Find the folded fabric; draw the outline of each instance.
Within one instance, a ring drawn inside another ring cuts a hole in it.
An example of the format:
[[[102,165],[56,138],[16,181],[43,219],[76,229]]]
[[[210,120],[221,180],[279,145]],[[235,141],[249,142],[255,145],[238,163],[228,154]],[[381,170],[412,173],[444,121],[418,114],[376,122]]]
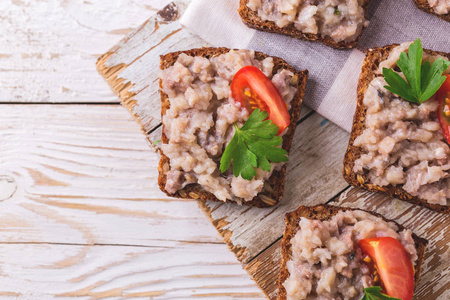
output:
[[[239,0],[193,0],[180,20],[181,24],[213,46],[222,46],[232,48],[242,48],[260,51],[273,56],[279,56],[298,69],[308,69],[310,73],[304,103],[344,129],[350,132],[356,105],[356,93],[357,83],[365,51],[373,47],[414,40],[420,37],[425,48],[446,52],[450,52],[450,23],[419,10],[414,4],[414,0],[386,0],[378,1],[372,0],[368,9],[369,26],[365,29],[361,38],[356,47],[350,50],[339,50],[328,47],[316,42],[308,42],[276,34],[258,31],[249,28],[243,24],[237,11],[239,7]]]

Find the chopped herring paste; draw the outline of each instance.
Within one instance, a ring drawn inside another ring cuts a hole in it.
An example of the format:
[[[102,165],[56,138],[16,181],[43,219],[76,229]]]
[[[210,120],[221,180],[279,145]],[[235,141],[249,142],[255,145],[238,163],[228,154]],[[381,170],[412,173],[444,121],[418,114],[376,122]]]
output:
[[[234,135],[234,123],[241,127],[249,117],[249,112],[231,97],[230,85],[235,73],[245,66],[254,66],[260,69],[265,75],[269,77],[290,110],[290,104],[298,89],[290,84],[291,79],[294,75],[291,71],[283,69],[273,74],[274,63],[272,57],[268,57],[261,61],[256,59],[254,51],[244,50],[231,50],[227,53],[209,58],[181,54],[173,66],[161,71],[162,89],[169,97],[170,107],[163,116],[163,131],[169,141],[161,144],[161,150],[170,160],[170,166],[166,173],[167,179],[165,188],[169,193],[174,193],[189,184],[198,184],[205,190],[213,194],[222,201],[229,199],[239,202],[252,200],[262,189],[265,181],[269,178],[275,168],[281,168],[282,164],[272,164],[271,172],[256,169],[256,176],[250,181],[233,175],[231,166],[223,175],[219,169],[221,156],[226,146]]]

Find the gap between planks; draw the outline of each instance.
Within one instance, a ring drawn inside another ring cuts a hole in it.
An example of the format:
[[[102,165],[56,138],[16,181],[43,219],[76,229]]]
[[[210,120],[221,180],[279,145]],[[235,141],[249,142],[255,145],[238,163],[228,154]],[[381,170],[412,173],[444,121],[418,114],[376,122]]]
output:
[[[160,191],[157,185],[157,167],[159,160],[156,154],[151,151],[137,125],[123,107],[116,106],[18,105],[4,105],[0,111],[0,127],[3,138],[0,144],[0,178],[2,186],[12,186],[12,194],[0,193],[0,235],[1,241],[14,242],[28,241],[49,243],[98,244],[119,244],[154,246],[193,241],[209,243],[223,243],[216,231],[198,207],[195,200],[182,200],[168,197]],[[189,221],[190,227],[186,228],[185,223]]]
[[[227,299],[225,292],[248,298],[262,296],[257,288],[235,260],[234,256],[220,245],[182,245],[178,248],[104,247],[29,245],[6,245],[0,248],[0,257],[2,261],[2,271],[0,275],[1,297],[6,293],[17,293],[20,299],[48,299],[52,297],[80,297],[80,299],[116,299],[133,298],[146,299],[153,296],[163,299],[198,297],[209,297],[210,295],[224,293],[222,299]]]
[[[54,245],[59,246],[57,245],[64,246],[94,246],[117,247],[130,247],[153,248],[176,248],[180,245],[198,244],[213,245],[221,245],[226,243],[224,242],[202,241],[192,241],[172,240],[169,239],[165,240],[160,240],[160,241],[177,243],[177,245],[171,246],[157,246],[153,245],[131,244],[122,244],[118,243],[114,244],[102,243],[80,243],[46,242],[8,242],[0,241],[0,245]],[[154,241],[158,241],[158,239],[154,239]]]

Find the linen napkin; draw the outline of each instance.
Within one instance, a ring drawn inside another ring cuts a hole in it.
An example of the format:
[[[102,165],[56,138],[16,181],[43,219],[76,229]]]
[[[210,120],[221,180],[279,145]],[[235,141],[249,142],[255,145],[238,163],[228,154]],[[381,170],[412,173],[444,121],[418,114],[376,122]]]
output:
[[[351,50],[337,50],[316,42],[303,41],[277,34],[263,32],[248,28],[243,24],[237,11],[239,6],[239,0],[192,0],[180,21],[182,25],[205,40],[213,46],[220,46],[235,48],[251,49],[282,58],[299,70],[308,69],[309,73],[304,103],[328,119],[349,132],[351,128],[356,105],[356,87],[366,50],[378,46],[415,40],[420,37],[424,48],[446,52],[450,52],[450,23],[440,19],[436,16],[421,11],[414,4],[414,0],[372,0],[369,5],[367,18],[371,21],[369,25],[364,31],[356,47]]]

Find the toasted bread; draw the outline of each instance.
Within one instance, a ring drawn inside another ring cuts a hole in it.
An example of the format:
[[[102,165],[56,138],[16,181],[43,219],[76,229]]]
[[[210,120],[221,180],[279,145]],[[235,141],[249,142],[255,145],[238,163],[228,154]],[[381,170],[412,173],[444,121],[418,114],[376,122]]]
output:
[[[281,34],[289,36],[295,38],[303,40],[320,42],[328,46],[339,49],[344,49],[353,48],[357,43],[361,35],[355,40],[351,42],[344,42],[346,41],[337,42],[328,36],[322,37],[320,34],[304,33],[295,28],[294,24],[289,24],[288,26],[281,28],[276,25],[274,21],[263,20],[258,16],[257,12],[252,10],[247,6],[248,0],[240,0],[240,6],[238,11],[240,15],[242,20],[248,27],[253,28],[257,30]],[[364,0],[363,7],[367,16],[367,8],[370,0]]]
[[[362,152],[361,148],[354,146],[354,140],[365,130],[365,122],[366,110],[363,103],[364,95],[368,86],[375,76],[375,72],[378,68],[379,64],[388,57],[390,52],[398,45],[395,44],[367,50],[357,88],[357,107],[354,116],[352,129],[348,147],[344,159],[344,167],[343,174],[345,179],[349,184],[367,189],[373,191],[382,192],[402,200],[410,202],[414,204],[423,206],[439,212],[450,213],[450,207],[429,203],[424,199],[413,196],[404,190],[401,185],[378,186],[371,184],[367,178],[363,175],[354,173],[353,169],[355,161],[361,156]],[[428,50],[424,49],[425,52],[432,55],[441,55],[450,59],[450,54]]]
[[[291,71],[298,77],[297,84],[298,90],[291,103],[291,108],[289,111],[291,123],[288,128],[287,132],[283,137],[283,142],[282,147],[289,152],[297,122],[298,122],[308,74],[308,70],[298,71],[281,59],[277,57],[273,57],[274,63],[273,75],[280,69],[286,69]],[[259,207],[267,207],[272,206],[278,203],[283,196],[286,171],[286,164],[279,170],[275,170],[266,182],[265,187],[259,194],[250,201],[243,201],[243,204]],[[170,160],[161,150],[161,159],[158,167],[159,171],[158,183],[161,190],[171,197],[220,201],[211,193],[206,191],[198,184],[190,184],[175,193],[170,193],[165,190],[166,180],[167,180],[165,172],[169,166]],[[173,65],[181,53],[184,53],[191,56],[200,56],[208,58],[229,52],[229,48],[201,48],[171,53],[161,56],[161,63],[160,68],[163,70]],[[160,91],[161,97],[161,111],[162,117],[170,106],[168,96],[163,92],[161,87]],[[259,52],[255,52],[255,59],[262,60],[269,56]],[[162,142],[167,144],[168,140],[164,133],[164,122],[163,124]],[[230,200],[229,202],[236,203]]]
[[[444,14],[437,14],[429,4],[427,0],[415,0],[415,3],[418,8],[423,11],[437,16],[442,19],[448,22],[450,22],[450,13]]]
[[[300,217],[324,221],[329,219],[340,211],[355,210],[357,209],[332,206],[328,205],[319,205],[310,207],[302,206],[296,210],[287,214],[285,218],[285,226],[284,235],[281,244],[281,267],[277,283],[278,289],[278,300],[282,300],[286,299],[286,290],[283,285],[285,281],[290,275],[286,265],[287,261],[290,259],[291,251],[291,240],[300,229],[299,226]],[[419,237],[413,233],[412,236],[414,240],[416,249],[417,251],[418,259],[414,267],[415,273],[415,285],[418,282],[422,268],[426,246],[429,242],[427,240]],[[391,220],[389,220],[376,213],[368,212],[373,215],[381,218],[385,221],[394,223],[399,227],[399,232],[405,229],[404,227]]]

